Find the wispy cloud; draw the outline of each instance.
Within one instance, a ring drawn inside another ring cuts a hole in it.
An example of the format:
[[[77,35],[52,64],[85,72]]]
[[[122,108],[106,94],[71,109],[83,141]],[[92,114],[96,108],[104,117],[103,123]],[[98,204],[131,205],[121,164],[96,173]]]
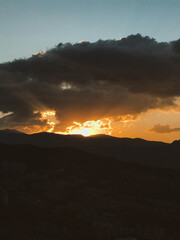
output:
[[[176,132],[180,131],[180,127],[178,128],[171,128],[168,124],[166,125],[157,124],[153,126],[153,128],[149,130],[149,131],[161,134],[165,133],[169,133]]]

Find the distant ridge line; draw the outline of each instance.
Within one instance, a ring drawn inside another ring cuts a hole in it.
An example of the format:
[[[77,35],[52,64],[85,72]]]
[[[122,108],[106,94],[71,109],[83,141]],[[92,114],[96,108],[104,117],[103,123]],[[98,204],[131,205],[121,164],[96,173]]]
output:
[[[178,140],[171,143],[167,143],[154,141],[150,141],[138,138],[120,138],[112,136],[106,135],[97,135],[86,137],[79,135],[61,135],[53,133],[42,132],[33,134],[27,134],[12,130],[8,129],[9,130],[0,130],[0,143],[4,144],[13,145],[30,145],[45,148],[61,148],[68,147],[80,150],[90,154],[93,154],[98,156],[107,157],[113,159],[117,159],[123,162],[131,162],[145,165],[154,166],[164,167],[169,168],[180,168],[180,162],[179,158],[180,154],[180,141]]]
[[[171,144],[171,143],[167,143],[162,141],[156,141],[148,140],[141,138],[135,138],[123,137],[119,137],[103,134],[99,134],[87,136],[86,137],[80,134],[69,134],[63,135],[65,134],[59,134],[51,132],[41,132],[30,134],[25,133],[17,130],[15,129],[1,129],[0,132],[0,134],[3,133],[21,134],[29,136],[36,136],[40,135],[45,136],[57,136],[66,137],[81,138],[85,139],[96,138],[98,139],[101,138],[121,140],[138,141],[153,143]],[[172,142],[172,143],[176,142],[180,141],[180,140],[176,140]]]

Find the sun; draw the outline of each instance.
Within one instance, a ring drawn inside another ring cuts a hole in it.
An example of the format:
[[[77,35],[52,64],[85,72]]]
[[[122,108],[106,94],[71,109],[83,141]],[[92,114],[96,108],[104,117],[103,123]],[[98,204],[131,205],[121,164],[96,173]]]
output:
[[[79,134],[85,136],[85,137],[98,134],[98,131],[97,133],[96,129],[89,128],[83,127],[78,128],[80,129],[76,128],[70,131],[70,134]]]
[[[106,134],[111,135],[111,129],[112,131],[111,124],[111,120],[107,118],[106,119],[96,120],[98,121],[91,120],[93,121],[87,121],[83,123],[73,122],[73,125],[66,128],[66,131],[62,132],[57,132],[55,133],[67,135],[69,134],[71,135],[75,134],[79,134],[82,135],[86,137],[93,135],[102,134]]]
[[[82,129],[73,131],[75,132],[71,134],[78,134],[82,135],[86,137],[87,136],[93,135],[92,130],[86,128]]]

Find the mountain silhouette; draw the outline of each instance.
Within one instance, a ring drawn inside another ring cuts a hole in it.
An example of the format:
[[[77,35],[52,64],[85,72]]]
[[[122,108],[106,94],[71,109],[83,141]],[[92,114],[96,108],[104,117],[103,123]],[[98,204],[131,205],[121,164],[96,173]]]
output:
[[[43,132],[29,135],[27,134],[12,130],[0,130],[0,143],[8,144],[13,145],[17,144],[24,145],[32,145],[40,147],[49,148],[58,148],[67,147],[80,150],[91,154],[117,159],[123,162],[133,162],[142,164],[146,165],[163,167],[168,168],[180,168],[180,162],[179,158],[180,150],[180,146],[179,141],[176,141],[171,144],[160,142],[152,141],[148,141],[141,139],[137,138],[133,139],[127,138],[119,138],[106,135],[96,135],[88,137],[84,137],[81,135],[62,135],[51,133]]]

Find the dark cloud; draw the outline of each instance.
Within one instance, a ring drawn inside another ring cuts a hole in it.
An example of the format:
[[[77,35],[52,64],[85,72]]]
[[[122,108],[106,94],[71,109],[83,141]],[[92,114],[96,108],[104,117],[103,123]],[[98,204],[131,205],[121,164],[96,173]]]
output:
[[[165,125],[158,124],[154,125],[154,127],[152,129],[148,130],[153,132],[162,134],[163,133],[170,133],[180,131],[180,128],[172,128],[168,125]]]
[[[27,126],[25,127],[31,126],[31,129],[33,128],[32,126],[37,126],[42,127],[40,128],[46,127],[47,123],[47,119],[41,119],[41,114],[39,113],[34,113],[26,115],[23,115],[24,112],[19,114],[20,113],[15,112],[15,114],[10,114],[2,118],[0,118],[0,126],[3,126],[3,128],[18,128],[23,126],[23,127]],[[45,129],[48,130],[48,128]]]
[[[180,38],[179,40],[172,42],[172,47],[175,52],[180,54]]]
[[[105,117],[114,117],[129,114],[135,115],[151,109],[166,108],[166,107],[175,106],[175,97],[180,96],[180,61],[179,40],[169,43],[159,43],[148,37],[143,37],[139,34],[118,40],[110,40],[104,41],[100,40],[94,43],[86,42],[75,44],[60,44],[56,47],[42,54],[37,54],[28,59],[22,59],[7,63],[0,64],[0,111],[5,112],[13,112],[14,114],[0,121],[1,128],[8,124],[22,123],[34,125],[34,121],[42,121],[33,113],[52,109],[56,111],[57,117],[63,124],[73,121],[83,121]]]

